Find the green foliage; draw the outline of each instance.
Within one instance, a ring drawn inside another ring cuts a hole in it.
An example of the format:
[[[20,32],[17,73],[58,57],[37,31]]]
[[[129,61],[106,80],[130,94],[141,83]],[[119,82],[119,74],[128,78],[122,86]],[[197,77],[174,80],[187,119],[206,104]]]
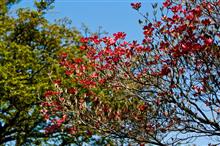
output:
[[[7,4],[4,0],[0,2],[0,144],[4,144],[8,142],[15,141],[16,145],[21,145],[29,143],[38,143],[51,137],[52,136],[43,134],[46,123],[40,115],[40,103],[44,100],[43,96],[44,91],[53,88],[51,82],[52,80],[60,78],[61,79],[60,73],[63,70],[59,68],[58,57],[60,52],[67,51],[71,49],[73,52],[68,52],[74,54],[74,49],[78,45],[78,41],[80,36],[78,31],[73,28],[66,27],[66,22],[61,20],[59,24],[52,24],[47,21],[44,16],[46,8],[50,7],[53,1],[36,2],[37,10],[23,9],[17,10],[16,17],[9,16],[9,6],[17,1],[15,0],[7,1]]]

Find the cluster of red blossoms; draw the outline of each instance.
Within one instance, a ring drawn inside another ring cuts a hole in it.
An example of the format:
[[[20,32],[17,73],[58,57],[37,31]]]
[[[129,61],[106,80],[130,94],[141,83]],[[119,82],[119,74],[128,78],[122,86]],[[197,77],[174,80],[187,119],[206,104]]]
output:
[[[132,8],[136,10],[139,10],[141,7],[141,3],[139,2],[137,3],[131,3]]]
[[[114,33],[112,37],[106,37],[100,38],[96,36],[81,38],[81,45],[78,49],[85,55],[80,58],[68,58],[67,54],[61,54],[61,66],[65,68],[67,79],[73,83],[75,87],[67,87],[66,92],[66,97],[61,98],[61,92],[48,91],[44,94],[50,104],[43,104],[52,111],[50,114],[56,114],[59,108],[58,120],[50,119],[54,125],[46,130],[51,131],[57,128],[69,118],[65,116],[69,111],[78,113],[74,118],[80,118],[84,123],[89,122],[83,116],[96,117],[94,124],[87,123],[98,129],[102,123],[110,121],[108,124],[116,122],[120,126],[126,128],[122,123],[131,120],[141,129],[144,121],[147,125],[142,132],[151,133],[159,132],[164,133],[174,127],[173,131],[177,131],[178,124],[185,126],[191,130],[196,130],[189,126],[194,125],[200,126],[197,121],[203,124],[211,124],[211,127],[218,127],[218,122],[214,124],[205,118],[203,110],[209,111],[206,114],[214,112],[219,111],[220,104],[216,92],[219,92],[219,78],[220,73],[218,63],[220,55],[219,50],[219,45],[220,33],[215,23],[220,20],[216,16],[217,6],[220,5],[220,1],[212,2],[203,1],[200,3],[193,2],[184,4],[180,3],[174,3],[169,0],[166,0],[162,6],[173,14],[168,16],[164,15],[161,19],[146,23],[143,27],[143,32],[144,38],[141,44],[136,41],[129,42],[125,41],[126,34],[123,32]],[[102,100],[105,95],[110,98],[108,102],[117,100],[117,93],[121,92],[127,95],[122,98],[125,103],[131,105],[130,109],[123,106],[118,106],[114,110],[114,105],[106,103],[107,99]],[[132,8],[139,11],[141,7],[141,3],[131,3]],[[146,120],[146,116],[150,113],[154,113],[154,117]],[[72,129],[74,134],[76,131],[76,122]],[[133,97],[135,97],[135,103],[131,103]],[[193,114],[196,108],[199,114]],[[186,121],[181,123],[182,116]],[[114,124],[111,129],[117,130]],[[190,118],[197,119],[193,122]],[[51,99],[57,101],[52,103]],[[93,112],[93,116],[88,114]],[[133,133],[127,129],[131,135]],[[49,99],[51,96],[56,98]],[[59,115],[62,110],[63,114]],[[158,123],[154,122],[158,119]],[[197,100],[200,100],[198,105]]]

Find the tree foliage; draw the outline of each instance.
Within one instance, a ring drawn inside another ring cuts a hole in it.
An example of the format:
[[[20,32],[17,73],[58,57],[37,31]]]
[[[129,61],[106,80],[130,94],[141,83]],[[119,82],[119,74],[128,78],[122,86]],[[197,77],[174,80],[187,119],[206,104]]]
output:
[[[72,28],[67,20],[61,20],[56,23],[49,23],[44,14],[51,5],[53,1],[41,1],[35,3],[37,7],[36,10],[33,10],[21,8],[17,10],[13,17],[10,13],[10,6],[19,1],[12,0],[8,1],[4,0],[0,2],[0,144],[5,144],[9,142],[13,142],[17,145],[34,144],[38,145],[45,140],[55,137],[57,139],[64,139],[66,134],[56,133],[53,135],[45,135],[44,130],[48,123],[44,119],[40,113],[40,103],[45,100],[42,96],[45,90],[48,90],[54,88],[51,84],[54,79],[61,78],[62,69],[60,69],[58,59],[60,52],[66,51],[70,54],[74,54],[74,48],[79,45],[80,34],[76,29]]]
[[[220,59],[220,41],[220,20],[220,0],[208,1],[193,0],[185,1],[176,1],[166,0],[161,8],[162,17],[153,19],[151,22],[148,17],[140,12],[141,3],[133,3],[131,6],[141,14],[146,20],[142,22],[144,38],[142,43],[135,41],[128,42],[124,40],[126,35],[124,32],[115,33],[112,37],[105,37],[101,38],[94,36],[80,39],[83,44],[78,50],[83,54],[80,58],[69,58],[68,53],[62,57],[61,63],[66,70],[67,80],[71,83],[67,87],[61,83],[57,84],[57,91],[48,91],[46,95],[47,102],[43,103],[47,112],[43,113],[51,120],[52,126],[47,130],[68,129],[73,135],[81,132],[85,132],[89,135],[105,135],[111,137],[117,141],[117,138],[140,143],[149,143],[157,145],[174,145],[188,143],[197,138],[212,137],[215,144],[220,142],[219,136],[220,132],[219,116],[220,112]],[[156,9],[157,3],[152,6]]]

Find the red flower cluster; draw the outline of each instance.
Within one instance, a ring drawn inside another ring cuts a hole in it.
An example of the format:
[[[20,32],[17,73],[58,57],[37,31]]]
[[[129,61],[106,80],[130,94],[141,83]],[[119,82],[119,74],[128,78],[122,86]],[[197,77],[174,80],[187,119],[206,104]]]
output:
[[[139,2],[137,3],[131,3],[132,8],[136,10],[139,10],[141,7],[141,3]]]
[[[115,33],[111,36],[100,38],[96,36],[81,38],[82,45],[79,48],[83,55],[79,57],[75,57],[70,60],[66,55],[61,55],[61,65],[65,68],[66,80],[70,81],[71,87],[65,88],[66,97],[64,99],[56,98],[55,102],[51,102],[45,103],[45,107],[51,107],[51,111],[57,114],[58,120],[53,120],[56,126],[52,126],[48,131],[55,129],[65,122],[66,118],[59,114],[57,110],[65,110],[70,108],[76,113],[74,118],[80,118],[85,123],[89,121],[82,118],[92,113],[95,120],[87,124],[93,124],[92,127],[101,127],[101,123],[109,124],[113,130],[117,124],[123,127],[122,123],[125,121],[131,121],[145,131],[141,132],[152,133],[158,132],[165,133],[170,129],[178,127],[179,122],[185,127],[206,121],[202,124],[214,123],[201,116],[207,113],[192,114],[193,118],[186,117],[195,111],[190,108],[195,109],[200,108],[201,105],[212,105],[211,108],[217,108],[220,104],[217,103],[214,91],[219,91],[219,81],[217,77],[220,75],[218,69],[219,45],[218,38],[220,35],[214,23],[215,16],[210,18],[211,13],[215,8],[213,3],[202,1],[199,5],[193,2],[183,6],[182,3],[174,3],[170,0],[166,0],[163,4],[164,10],[165,8],[171,13],[167,16],[163,16],[161,20],[157,21],[144,23],[143,32],[144,38],[141,44],[136,41],[129,42],[125,41],[126,34],[122,32]],[[78,127],[74,123],[72,128],[67,128],[70,133],[74,134],[78,131]],[[61,94],[58,92],[47,91],[44,96],[48,97]],[[136,10],[140,9],[142,3],[131,3],[132,8]],[[179,114],[186,119],[182,124],[179,117]],[[201,115],[194,123],[186,123],[188,122]],[[60,108],[61,105],[68,105],[67,108]],[[48,119],[48,110],[44,112]],[[197,105],[198,99],[202,99],[198,105]],[[92,136],[92,131],[86,133]],[[206,127],[214,127],[214,124]],[[110,124],[115,122],[119,122],[113,125]],[[146,117],[147,121],[143,121]],[[151,118],[147,117],[149,114]]]

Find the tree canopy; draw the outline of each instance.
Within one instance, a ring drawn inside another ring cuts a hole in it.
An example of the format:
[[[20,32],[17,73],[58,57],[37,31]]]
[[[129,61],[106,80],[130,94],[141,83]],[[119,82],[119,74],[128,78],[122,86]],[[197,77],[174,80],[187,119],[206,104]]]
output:
[[[62,57],[60,63],[66,71],[65,74],[69,77],[64,80],[71,82],[67,87],[61,83],[56,84],[58,90],[48,91],[45,96],[47,101],[43,103],[44,107],[47,111],[43,113],[47,115],[52,125],[47,129],[51,132],[61,129],[69,129],[73,135],[84,131],[88,135],[104,135],[109,137],[117,142],[119,139],[127,141],[124,143],[134,142],[142,144],[147,143],[164,146],[168,145],[187,144],[198,138],[203,138],[208,136],[213,138],[213,144],[219,144],[220,126],[219,122],[220,106],[219,92],[220,86],[220,53],[220,20],[220,0],[208,1],[192,0],[186,1],[182,0],[178,1],[165,0],[161,9],[161,17],[157,18],[156,12],[157,4],[152,5],[155,10],[155,19],[150,20],[145,14],[141,13],[141,3],[132,3],[131,6],[143,16],[144,21],[139,21],[143,26],[144,40],[140,43],[133,41],[125,41],[126,34],[123,32],[116,33],[111,36],[102,37],[94,36],[82,38],[81,41],[82,45],[78,49],[82,55],[80,58],[76,57],[73,58],[66,54]]]
[[[68,19],[62,19],[52,23],[45,18],[47,11],[52,8],[54,0],[45,0],[35,1],[35,9],[19,8],[14,15],[10,15],[10,7],[20,0],[2,0],[0,4],[0,145],[13,144],[18,145],[82,145],[86,143],[90,145],[118,145],[123,144],[140,145],[149,144],[165,146],[169,145],[190,144],[196,139],[202,139],[206,137],[212,138],[211,146],[220,144],[220,35],[220,0],[165,0],[159,9],[157,4],[152,4],[154,16],[153,20],[142,12],[142,3],[131,3],[131,7],[144,18],[138,22],[142,25],[144,38],[141,42],[135,41],[126,41],[126,32],[116,32],[111,36],[103,37],[93,34],[85,38],[73,27]]]
[[[53,88],[52,83],[53,79],[61,78],[62,69],[60,69],[58,59],[61,52],[66,52],[74,54],[74,50],[79,44],[80,33],[70,25],[68,21],[63,19],[54,23],[49,22],[45,17],[45,14],[50,7],[53,1],[41,1],[35,3],[36,9],[19,8],[16,12],[16,14],[11,15],[10,8],[14,3],[19,2],[14,0],[6,1],[0,1],[0,144],[10,144],[11,141],[17,145],[27,145],[34,144],[38,145],[42,142],[54,137],[57,139],[66,135],[59,133],[56,135],[45,135],[44,130],[47,125],[46,121],[40,113],[40,103],[44,100],[43,95],[46,90]]]

